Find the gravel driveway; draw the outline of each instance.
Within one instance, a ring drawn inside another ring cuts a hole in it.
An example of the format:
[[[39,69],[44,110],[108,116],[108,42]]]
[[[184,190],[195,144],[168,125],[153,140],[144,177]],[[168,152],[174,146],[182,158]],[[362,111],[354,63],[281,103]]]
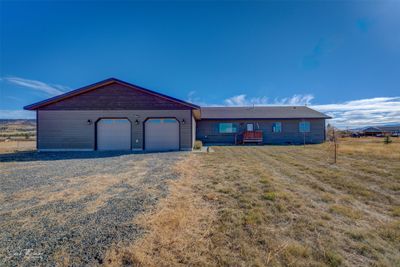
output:
[[[55,265],[56,262],[69,264],[77,266],[102,264],[107,250],[111,245],[129,243],[139,237],[142,231],[134,222],[135,217],[144,211],[152,208],[167,192],[166,180],[177,178],[172,166],[188,154],[184,152],[145,154],[126,154],[98,152],[60,153],[31,153],[0,155],[0,266],[26,265]]]

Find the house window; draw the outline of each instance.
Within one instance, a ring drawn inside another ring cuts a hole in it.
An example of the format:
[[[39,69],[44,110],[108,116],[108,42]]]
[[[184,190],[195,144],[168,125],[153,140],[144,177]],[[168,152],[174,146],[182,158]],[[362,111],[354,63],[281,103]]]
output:
[[[272,126],[272,130],[274,133],[278,133],[282,132],[282,127],[281,122],[276,122],[275,123],[274,122]]]
[[[246,127],[247,131],[254,131],[254,124],[250,123],[248,123]]]
[[[306,121],[303,121],[299,123],[299,131],[302,133],[310,132],[310,122]]]
[[[236,127],[234,127],[233,123],[219,123],[219,133],[236,133]]]

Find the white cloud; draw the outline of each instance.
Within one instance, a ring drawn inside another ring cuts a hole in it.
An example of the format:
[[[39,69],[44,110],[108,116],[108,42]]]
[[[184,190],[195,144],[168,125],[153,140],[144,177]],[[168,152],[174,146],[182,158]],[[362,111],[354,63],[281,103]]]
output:
[[[400,97],[378,97],[374,98],[347,101],[342,103],[319,105],[312,105],[311,107],[321,112],[323,112],[333,117],[333,119],[329,122],[338,127],[344,128],[345,127],[360,127],[372,125],[378,125],[396,123],[400,123]]]
[[[249,106],[256,105],[254,106],[269,105],[289,105],[293,106],[302,105],[309,105],[314,97],[308,94],[306,95],[294,95],[291,97],[279,99],[279,98],[273,99],[275,100],[271,102],[266,96],[249,98],[245,94],[241,94],[228,98],[224,100],[224,105],[229,106]]]
[[[61,94],[69,90],[69,87],[64,86],[55,84],[50,84],[43,82],[35,80],[26,79],[18,77],[4,77],[3,79],[8,82],[16,85],[24,87],[43,92],[47,93],[49,95],[53,96]]]
[[[368,126],[372,125],[376,125],[400,123],[400,97],[379,97],[354,100],[331,104],[321,104],[317,105],[312,103],[314,96],[309,94],[296,94],[291,97],[281,98],[277,98],[271,101],[266,96],[249,98],[244,94],[235,95],[226,99],[220,104],[211,104],[202,102],[197,98],[193,98],[194,92],[191,92],[188,102],[193,101],[201,106],[245,106],[280,105],[285,105],[298,106],[307,105],[334,118],[328,122],[340,128],[350,127],[351,128]]]
[[[294,94],[292,97],[280,99],[275,99],[274,104],[277,105],[288,105],[293,106],[310,105],[312,100],[314,99],[314,96],[310,94],[302,95]]]
[[[0,119],[34,119],[35,117],[35,112],[23,110],[0,110]]]

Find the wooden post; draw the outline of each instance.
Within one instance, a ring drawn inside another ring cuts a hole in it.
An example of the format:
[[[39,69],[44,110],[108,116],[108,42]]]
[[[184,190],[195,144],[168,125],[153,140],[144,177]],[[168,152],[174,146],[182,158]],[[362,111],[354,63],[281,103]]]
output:
[[[334,149],[334,162],[336,165],[337,161],[337,141],[336,132],[334,128],[333,129],[333,133]]]

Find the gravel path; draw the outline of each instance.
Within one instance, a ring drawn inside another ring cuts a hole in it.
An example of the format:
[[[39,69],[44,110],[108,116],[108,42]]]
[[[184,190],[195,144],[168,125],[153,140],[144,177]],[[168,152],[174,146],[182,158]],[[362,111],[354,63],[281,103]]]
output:
[[[135,216],[154,206],[160,197],[166,196],[167,191],[166,180],[178,177],[171,166],[188,154],[184,152],[149,154],[127,154],[99,152],[82,152],[77,153],[27,153],[0,155],[0,266],[11,266],[54,265],[61,262],[74,266],[102,264],[107,250],[111,245],[129,243],[136,239],[142,231],[134,222]]]

